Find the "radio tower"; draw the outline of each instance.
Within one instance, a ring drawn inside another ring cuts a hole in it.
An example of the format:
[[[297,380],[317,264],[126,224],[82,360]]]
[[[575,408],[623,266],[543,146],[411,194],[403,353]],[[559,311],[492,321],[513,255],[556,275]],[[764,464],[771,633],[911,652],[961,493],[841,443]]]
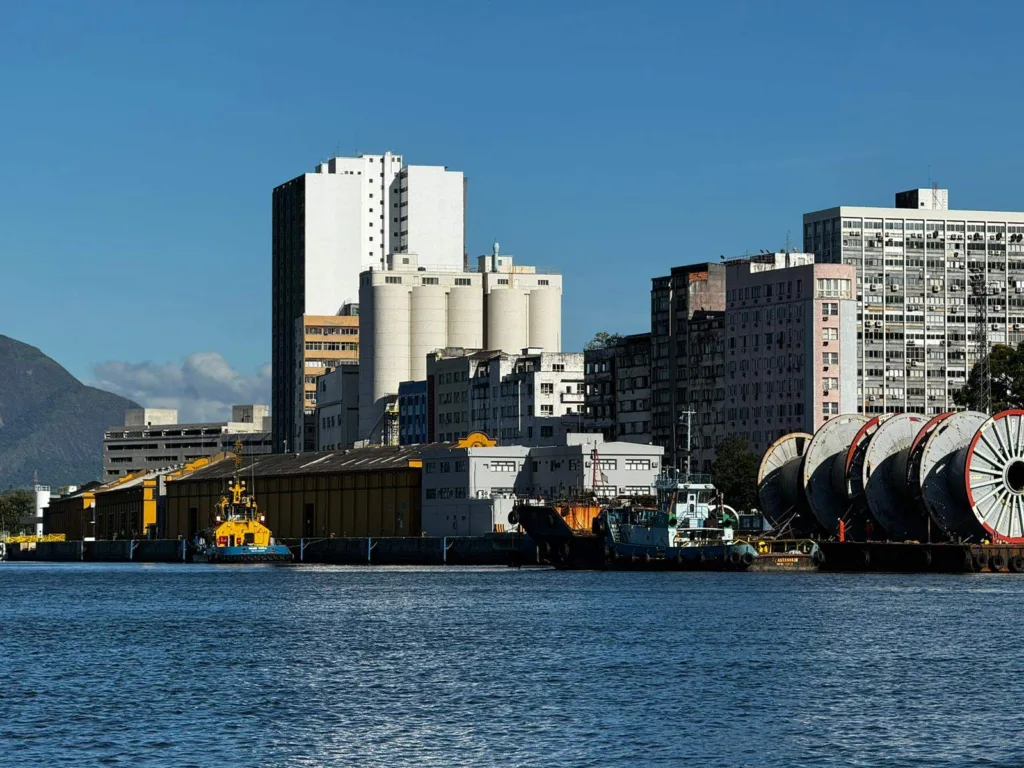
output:
[[[988,293],[987,278],[984,267],[970,269],[970,282],[972,294],[981,304],[980,310],[976,307],[977,311],[975,329],[977,356],[975,366],[978,371],[979,395],[978,410],[990,415],[992,410],[991,373],[991,366],[989,356],[988,329]]]

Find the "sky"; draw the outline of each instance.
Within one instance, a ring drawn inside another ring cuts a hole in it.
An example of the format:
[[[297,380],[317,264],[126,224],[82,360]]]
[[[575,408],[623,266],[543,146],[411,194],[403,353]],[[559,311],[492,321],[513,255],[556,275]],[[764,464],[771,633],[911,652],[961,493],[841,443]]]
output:
[[[1021,136],[1024,6],[1015,3],[877,2],[513,2],[198,2],[0,2],[0,333],[39,347],[81,379],[155,407],[178,406],[183,416],[223,418],[230,402],[269,402],[271,189],[333,154],[398,152],[410,163],[445,165],[468,175],[467,234],[471,256],[487,252],[494,238],[522,262],[564,273],[563,349],[578,350],[596,331],[649,331],[649,279],[682,264],[801,244],[801,214],[837,205],[891,205],[895,191],[939,183],[954,208],[1024,210]]]

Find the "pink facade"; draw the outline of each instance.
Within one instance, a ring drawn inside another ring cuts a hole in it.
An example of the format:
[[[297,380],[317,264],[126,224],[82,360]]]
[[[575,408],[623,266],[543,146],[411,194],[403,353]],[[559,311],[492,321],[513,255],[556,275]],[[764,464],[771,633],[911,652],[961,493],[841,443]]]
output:
[[[747,438],[750,450],[760,453],[782,434],[797,431],[813,432],[832,415],[856,411],[856,325],[855,268],[845,264],[814,264],[812,254],[779,253],[726,262],[725,435]]]

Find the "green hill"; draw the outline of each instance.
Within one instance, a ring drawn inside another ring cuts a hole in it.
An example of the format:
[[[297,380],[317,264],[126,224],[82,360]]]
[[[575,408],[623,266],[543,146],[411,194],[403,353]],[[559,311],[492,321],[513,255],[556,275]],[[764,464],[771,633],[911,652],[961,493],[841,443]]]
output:
[[[0,488],[29,485],[36,472],[41,483],[56,486],[72,483],[80,485],[102,477],[102,443],[104,430],[110,426],[123,423],[124,410],[139,407],[130,400],[83,384],[61,366],[38,349],[0,334]]]

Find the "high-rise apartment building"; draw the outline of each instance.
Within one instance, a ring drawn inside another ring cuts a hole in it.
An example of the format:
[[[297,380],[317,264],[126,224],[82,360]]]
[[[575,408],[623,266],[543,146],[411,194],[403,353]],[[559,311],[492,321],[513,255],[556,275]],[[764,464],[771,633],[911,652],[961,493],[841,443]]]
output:
[[[813,433],[832,416],[853,411],[856,403],[856,302],[854,296],[855,270],[847,265],[814,263],[814,254],[782,252],[726,261],[725,366],[725,393],[723,438],[737,436],[745,439],[751,452],[761,455],[780,435],[796,431]],[[699,447],[704,455],[709,447],[706,442]],[[711,457],[700,455],[701,465]]]
[[[605,440],[633,442],[642,444],[651,442],[651,333],[623,336],[613,345],[584,351],[585,411],[585,428],[587,432],[601,433]]]
[[[848,264],[855,268],[858,329],[856,411],[871,414],[903,412],[935,414],[954,408],[953,393],[965,385],[971,366],[983,355],[987,345],[1002,343],[1015,345],[1024,339],[1024,213],[948,209],[948,191],[935,188],[898,193],[893,208],[840,206],[804,215],[804,248],[823,263]]]
[[[493,254],[479,258],[477,271],[435,269],[421,265],[415,252],[388,255],[388,270],[368,270],[361,275],[360,296],[361,333],[360,356],[360,439],[377,440],[386,408],[397,396],[400,382],[425,380],[427,355],[436,350],[450,348],[499,350],[515,354],[528,347],[542,348],[547,353],[561,350],[561,275],[538,272],[534,267],[514,264],[512,256],[500,255],[496,243]]]
[[[693,448],[704,450],[710,456],[724,435],[724,364],[725,266],[719,263],[700,263],[672,268],[670,275],[653,279],[651,297],[651,424],[652,442],[665,448],[665,462],[675,467],[687,444],[687,422]],[[697,468],[708,468],[711,459],[705,458],[697,463]]]
[[[856,332],[855,270],[848,265],[816,264],[814,254],[768,253],[753,257],[673,268],[671,276],[654,279],[652,289],[652,441],[666,447],[668,465],[681,466],[689,436],[692,469],[707,471],[715,458],[717,446],[728,437],[742,437],[752,452],[759,453],[785,432],[814,431],[828,418],[855,408]]]
[[[442,269],[463,269],[465,256],[464,235],[465,181],[462,173],[439,167],[404,166],[401,155],[386,154],[336,157],[273,189],[273,340],[272,344],[274,448],[299,451],[310,448],[314,435],[311,404],[315,406],[315,387],[305,379],[317,375],[304,365],[305,327],[311,325],[304,316],[329,317],[339,314],[344,305],[355,305],[359,291],[359,273],[368,268],[383,269],[388,254],[410,251],[419,254],[419,263]]]

